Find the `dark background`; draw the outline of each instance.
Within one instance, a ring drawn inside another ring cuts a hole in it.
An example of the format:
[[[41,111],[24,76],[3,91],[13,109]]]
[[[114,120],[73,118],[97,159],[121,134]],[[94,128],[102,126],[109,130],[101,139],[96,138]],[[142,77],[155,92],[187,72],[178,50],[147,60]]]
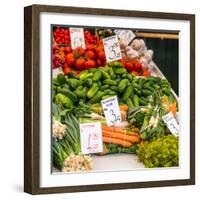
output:
[[[176,94],[178,95],[178,49],[178,40],[174,39],[167,39],[147,38],[143,38],[145,41],[146,45],[148,49],[152,49],[154,52],[154,54],[153,59],[155,63],[171,84],[172,87]]]

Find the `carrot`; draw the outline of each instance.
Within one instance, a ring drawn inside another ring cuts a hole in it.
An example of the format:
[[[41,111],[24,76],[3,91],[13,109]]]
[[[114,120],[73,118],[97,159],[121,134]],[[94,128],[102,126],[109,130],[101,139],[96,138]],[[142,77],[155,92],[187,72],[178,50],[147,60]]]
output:
[[[109,127],[105,125],[102,125],[102,129],[105,130],[113,132],[124,133],[122,134],[133,135],[139,135],[137,133],[131,132],[126,130],[122,128],[116,127]]]
[[[103,136],[107,136],[113,138],[125,140],[133,143],[138,143],[140,140],[138,136],[127,135],[122,133],[115,132],[111,132],[104,130],[103,131]]]
[[[101,106],[95,106],[91,108],[93,109],[93,110],[98,113],[101,113],[103,110]]]
[[[127,111],[128,111],[129,107],[126,105],[119,105],[120,109],[120,110]]]
[[[176,102],[172,104],[169,106],[169,107],[168,111],[173,113],[174,117],[176,114]]]
[[[132,145],[132,143],[124,140],[112,138],[111,137],[103,136],[102,138],[104,143],[108,143],[115,144],[125,147],[131,147]]]
[[[102,107],[100,106],[92,106],[92,108],[94,111],[99,113],[103,111]],[[119,105],[121,111],[128,111],[128,106],[126,105]]]

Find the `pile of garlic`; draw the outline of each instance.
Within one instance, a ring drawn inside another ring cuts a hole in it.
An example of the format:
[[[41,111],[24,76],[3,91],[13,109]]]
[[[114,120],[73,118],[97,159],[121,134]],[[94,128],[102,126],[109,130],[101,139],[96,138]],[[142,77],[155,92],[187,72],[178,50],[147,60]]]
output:
[[[134,39],[130,45],[128,45],[125,39],[122,38],[118,41],[120,42],[120,46],[122,53],[122,57],[125,57],[129,59],[130,60],[139,59],[140,64],[145,68],[147,68],[150,72],[152,67],[153,52],[154,54],[153,50],[150,49],[148,50],[146,45],[143,39]]]
[[[56,139],[63,139],[64,135],[65,137],[66,129],[66,125],[65,125],[58,121],[54,121],[53,124],[53,137]]]
[[[72,154],[67,157],[64,162],[63,170],[61,171],[66,172],[80,172],[92,170],[93,166],[93,161],[91,157],[92,156],[81,154],[81,153],[77,155]]]

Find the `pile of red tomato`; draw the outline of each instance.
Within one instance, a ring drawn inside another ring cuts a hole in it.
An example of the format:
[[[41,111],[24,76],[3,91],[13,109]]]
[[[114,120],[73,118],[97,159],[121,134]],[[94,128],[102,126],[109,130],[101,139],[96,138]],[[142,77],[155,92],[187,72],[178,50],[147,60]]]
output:
[[[69,72],[73,72],[76,76],[80,71],[87,69],[106,65],[106,59],[102,40],[97,37],[96,35],[92,35],[89,31],[84,31],[85,42],[86,48],[78,47],[75,49],[71,49],[69,29],[57,27],[53,32],[53,44],[52,51],[53,55],[52,66],[53,68],[62,67],[65,75]],[[120,61],[124,66],[131,74],[136,75],[149,76],[148,70],[144,69],[137,58],[133,61],[130,61],[124,58]]]

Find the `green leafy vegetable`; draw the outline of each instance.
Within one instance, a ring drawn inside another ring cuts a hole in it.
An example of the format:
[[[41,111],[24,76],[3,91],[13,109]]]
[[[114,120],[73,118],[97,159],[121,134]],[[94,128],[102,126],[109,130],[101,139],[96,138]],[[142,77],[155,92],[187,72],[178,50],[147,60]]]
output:
[[[168,135],[153,140],[151,141],[144,141],[146,142],[140,144],[138,149],[137,152],[138,157],[140,161],[142,161],[147,168],[162,167],[169,167],[178,166],[179,160],[179,150],[178,152],[179,147],[178,138],[172,135]]]

